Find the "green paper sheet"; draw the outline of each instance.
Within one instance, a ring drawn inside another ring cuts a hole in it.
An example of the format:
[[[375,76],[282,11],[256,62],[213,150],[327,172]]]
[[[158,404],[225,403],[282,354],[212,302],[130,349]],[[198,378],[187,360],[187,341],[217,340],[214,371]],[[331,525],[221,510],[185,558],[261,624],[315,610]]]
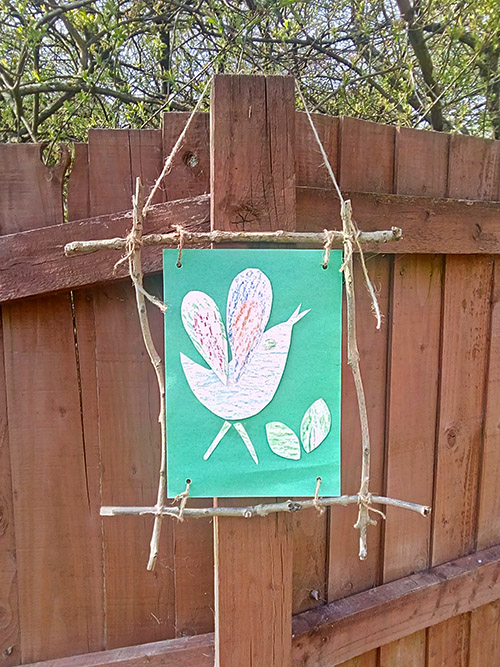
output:
[[[322,269],[322,250],[254,249],[229,249],[207,250],[188,249],[182,252],[182,267],[177,267],[177,250],[164,250],[164,299],[168,307],[165,317],[167,428],[167,497],[172,498],[186,489],[186,480],[191,480],[190,497],[314,496],[317,477],[321,477],[320,495],[340,495],[340,436],[342,281],[340,271],[342,251],[332,251],[328,269]]]

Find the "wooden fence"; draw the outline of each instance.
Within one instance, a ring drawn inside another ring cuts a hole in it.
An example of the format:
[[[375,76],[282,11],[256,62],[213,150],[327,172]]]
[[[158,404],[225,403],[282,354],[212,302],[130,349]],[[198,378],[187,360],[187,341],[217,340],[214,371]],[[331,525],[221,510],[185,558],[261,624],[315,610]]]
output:
[[[315,116],[317,127],[360,227],[366,231],[401,226],[405,237],[384,255],[371,248],[367,259],[384,315],[382,330],[376,332],[368,298],[358,279],[359,341],[373,443],[372,492],[433,505],[430,520],[388,507],[386,521],[369,531],[369,559],[359,562],[354,506],[249,520],[200,520],[164,520],[159,561],[154,573],[145,571],[152,526],[150,517],[100,518],[100,505],[151,505],[155,503],[159,457],[158,399],[155,378],[141,340],[133,291],[123,272],[112,276],[113,252],[66,260],[61,252],[65,241],[123,235],[130,226],[130,205],[134,178],[139,175],[150,187],[186,121],[186,114],[166,113],[162,130],[89,130],[88,144],[77,144],[67,188],[67,220],[64,224],[63,185],[66,160],[50,168],[41,162],[39,145],[0,145],[0,325],[0,665],[48,661],[47,665],[213,665],[215,643],[221,667],[319,666],[380,667],[494,666],[500,664],[500,269],[500,142],[385,126],[353,119]],[[303,112],[295,112],[292,80],[284,78],[218,77],[212,92],[211,116],[199,112],[161,192],[145,231],[166,230],[178,222],[197,228],[320,230],[339,227],[338,204]],[[356,494],[360,475],[360,434],[352,380],[344,364],[342,423],[342,489]],[[144,251],[148,289],[161,296],[160,251]],[[150,316],[157,347],[162,348],[162,315],[152,308]],[[218,626],[214,640],[214,533],[217,546],[216,575]]]

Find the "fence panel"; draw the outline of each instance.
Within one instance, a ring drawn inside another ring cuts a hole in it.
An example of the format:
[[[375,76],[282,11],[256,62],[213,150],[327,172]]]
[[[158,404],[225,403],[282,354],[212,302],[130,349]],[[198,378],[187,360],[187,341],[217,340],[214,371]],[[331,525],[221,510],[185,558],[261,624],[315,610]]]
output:
[[[210,521],[163,522],[161,553],[155,574],[145,572],[152,519],[133,517],[101,520],[97,513],[101,504],[154,504],[159,458],[158,400],[155,377],[141,342],[133,293],[128,280],[12,302],[2,306],[0,388],[0,605],[0,649],[7,665],[208,632],[213,629],[213,529]],[[387,522],[369,530],[369,558],[362,564],[357,558],[356,508],[336,508],[321,516],[314,509],[293,516],[293,612],[302,612],[500,542],[498,436],[498,259],[488,255],[432,253],[434,213],[446,205],[420,198],[415,215],[402,206],[398,209],[408,222],[412,255],[366,254],[385,318],[377,333],[361,274],[357,269],[359,341],[372,435],[372,491],[435,505],[431,521],[389,507]],[[359,226],[380,224],[381,211],[391,211],[384,194],[498,200],[500,196],[500,142],[386,127],[360,121],[317,116],[315,120],[343,189],[379,193],[381,199],[363,195],[354,211]],[[129,209],[134,177],[139,174],[150,187],[186,121],[186,114],[167,114],[163,131],[92,130],[87,145],[78,143],[68,190],[69,220]],[[376,667],[493,664],[498,653],[499,604],[495,601],[406,636],[342,663],[346,667]],[[63,222],[62,180],[66,162],[47,168],[40,160],[39,146],[0,146],[0,233],[7,234]],[[335,224],[339,209],[304,115],[295,114],[295,166],[300,229],[318,229]],[[209,117],[201,112],[196,116],[182,148],[155,201],[200,195],[210,190]],[[343,492],[357,492],[360,472],[360,437],[354,390],[344,354],[342,444]],[[459,235],[450,234],[449,250],[470,253],[479,239],[486,251],[498,212],[495,204],[466,220],[463,204],[455,202],[462,227]],[[162,315],[151,308],[152,331],[160,351],[164,345]],[[230,190],[247,186],[229,182],[217,195],[221,210]],[[245,224],[261,225],[262,212],[249,208]],[[147,287],[161,297],[161,278],[150,275]],[[427,235],[418,253],[419,226]],[[452,225],[455,214],[449,208],[446,224]],[[307,655],[305,665],[314,665],[315,655]],[[211,639],[199,644],[211,651]]]

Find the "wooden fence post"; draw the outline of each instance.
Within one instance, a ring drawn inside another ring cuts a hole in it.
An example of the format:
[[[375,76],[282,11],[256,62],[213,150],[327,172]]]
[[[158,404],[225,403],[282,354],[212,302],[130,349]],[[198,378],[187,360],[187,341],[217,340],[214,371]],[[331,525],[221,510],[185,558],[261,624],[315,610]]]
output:
[[[211,220],[213,229],[251,231],[295,228],[295,178],[294,155],[295,108],[293,79],[288,77],[216,76],[213,83],[210,112],[211,190]],[[226,518],[214,521],[215,563],[216,662],[219,667],[243,667],[247,665],[264,665],[268,667],[288,667],[291,663],[291,621],[292,575],[291,517],[277,514],[264,518],[249,519]]]

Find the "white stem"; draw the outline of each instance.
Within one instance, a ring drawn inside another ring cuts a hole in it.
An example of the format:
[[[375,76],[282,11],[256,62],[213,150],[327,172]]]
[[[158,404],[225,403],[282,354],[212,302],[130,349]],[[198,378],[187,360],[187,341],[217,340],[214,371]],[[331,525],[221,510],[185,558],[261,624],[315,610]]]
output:
[[[237,431],[242,439],[249,452],[253,459],[256,464],[258,464],[258,458],[254,447],[244,427],[241,423],[235,423],[234,426]]]
[[[225,421],[217,435],[203,456],[204,460],[207,460],[228,431],[231,427],[231,423],[226,421]]]

